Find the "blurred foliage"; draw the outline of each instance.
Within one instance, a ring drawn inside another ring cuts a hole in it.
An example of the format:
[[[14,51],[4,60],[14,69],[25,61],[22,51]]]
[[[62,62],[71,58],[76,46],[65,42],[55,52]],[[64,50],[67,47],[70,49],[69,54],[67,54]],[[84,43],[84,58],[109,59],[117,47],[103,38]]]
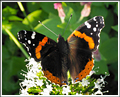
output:
[[[118,2],[95,2],[91,3],[91,12],[89,16],[82,19],[82,21],[78,23],[77,21],[78,21],[81,15],[81,10],[83,9],[83,5],[82,7],[79,2],[62,2],[62,5],[64,9],[64,11],[66,15],[65,19],[65,23],[62,24],[60,18],[59,18],[57,10],[54,9],[54,5],[52,5],[56,2],[24,2],[22,3],[25,9],[25,11],[27,15],[27,17],[24,16],[24,15],[19,8],[17,2],[2,2],[2,25],[4,25],[17,39],[17,33],[21,30],[31,30],[30,25],[31,24],[34,29],[34,30],[47,36],[51,38],[56,41],[57,37],[52,33],[45,28],[40,24],[38,22],[39,20],[49,28],[57,34],[61,34],[63,33],[71,14],[73,14],[73,15],[67,28],[65,31],[64,36],[65,40],[72,32],[72,31],[76,29],[79,25],[83,23],[87,20],[95,16],[103,16],[105,21],[105,28],[102,30],[101,35],[101,42],[99,48],[100,53],[102,57],[101,61],[95,61],[95,68],[99,66],[100,67],[97,73],[98,74],[103,74],[110,71],[114,74],[115,77],[114,80],[118,81]],[[19,94],[19,90],[20,88],[19,83],[19,79],[22,79],[23,77],[24,76],[20,75],[21,69],[26,70],[25,64],[28,64],[24,62],[25,58],[25,57],[18,48],[10,37],[9,37],[4,28],[2,28],[2,94],[5,95],[12,95]],[[27,20],[28,17],[29,23]]]

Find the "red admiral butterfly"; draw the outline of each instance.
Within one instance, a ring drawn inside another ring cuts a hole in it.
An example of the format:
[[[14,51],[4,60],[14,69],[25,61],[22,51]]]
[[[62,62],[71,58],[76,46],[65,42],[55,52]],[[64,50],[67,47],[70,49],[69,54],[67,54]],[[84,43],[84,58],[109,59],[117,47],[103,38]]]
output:
[[[95,16],[95,17],[87,21],[76,29],[68,38],[66,42],[63,37],[60,35],[59,35],[57,44],[54,40],[53,40],[44,35],[40,34],[36,32],[21,30],[23,31],[18,32],[18,37],[19,41],[25,45],[31,57],[33,57],[37,62],[41,61],[42,69],[44,73],[44,77],[45,75],[49,81],[50,79],[50,81],[60,85],[64,85],[67,84],[67,72],[69,69],[72,79],[75,81],[79,81],[86,77],[90,72],[92,69],[94,65],[93,59],[92,56],[92,52],[96,50],[98,48],[100,41],[100,33],[102,29],[104,26],[104,18],[101,16]]]

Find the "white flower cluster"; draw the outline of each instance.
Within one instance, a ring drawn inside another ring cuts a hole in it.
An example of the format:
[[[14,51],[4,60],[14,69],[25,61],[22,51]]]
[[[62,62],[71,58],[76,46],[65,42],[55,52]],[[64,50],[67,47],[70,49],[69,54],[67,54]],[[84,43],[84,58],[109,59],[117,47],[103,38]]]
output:
[[[30,62],[26,65],[28,72],[26,74],[22,74],[24,77],[25,75],[25,77],[24,81],[20,83],[21,88],[20,91],[20,95],[29,95],[28,92],[27,92],[30,87],[42,86],[43,84],[43,80],[39,80],[38,75],[37,77],[37,73],[41,71],[42,73],[41,69],[38,69],[41,67],[41,63],[39,62],[40,63],[37,62],[32,58],[28,60],[25,60]]]
[[[97,81],[93,83],[95,84],[94,89],[99,89],[92,95],[97,95],[98,94],[103,95],[103,93],[108,92],[110,91],[103,91],[102,93],[101,89],[102,91],[102,87],[105,87],[105,83],[107,83],[104,79],[108,76],[110,75],[107,75],[107,72],[106,74],[103,78],[102,75],[100,77],[102,78],[97,79]]]
[[[49,94],[52,90],[52,85],[50,84],[51,85],[46,85],[47,88],[43,89],[43,92],[40,93],[43,95],[49,95]]]
[[[21,89],[20,90],[20,95],[29,95],[28,90],[29,88],[39,86],[41,87],[43,84],[43,80],[40,80],[38,76],[37,77],[37,73],[41,72],[43,73],[42,71],[41,62],[37,62],[32,58],[28,60],[26,60],[30,62],[26,65],[28,72],[26,72],[24,71],[25,74],[21,74],[26,77],[25,78],[20,84]],[[95,85],[93,89],[98,89],[98,91],[97,91],[93,94],[92,95],[100,94],[103,95],[103,93],[101,90],[102,90],[102,86],[103,88],[106,82],[104,80],[108,75],[103,76],[105,77],[99,76],[102,77],[96,80],[98,81],[94,82]],[[48,85],[50,84],[46,83],[46,88],[44,88],[42,92],[39,94],[46,95],[50,95],[50,93],[52,90],[53,89],[52,84]],[[71,92],[70,87],[71,86],[65,85],[67,86],[62,86],[62,94],[68,95],[69,92]],[[90,85],[90,83],[87,79],[83,78],[81,82],[80,82],[83,87],[86,86],[88,86],[89,83]],[[94,72],[95,74],[95,71],[91,71],[89,75],[86,76],[91,76]],[[80,94],[76,93],[76,95],[82,95],[82,91],[80,91]],[[109,91],[104,91],[104,92],[108,92]]]

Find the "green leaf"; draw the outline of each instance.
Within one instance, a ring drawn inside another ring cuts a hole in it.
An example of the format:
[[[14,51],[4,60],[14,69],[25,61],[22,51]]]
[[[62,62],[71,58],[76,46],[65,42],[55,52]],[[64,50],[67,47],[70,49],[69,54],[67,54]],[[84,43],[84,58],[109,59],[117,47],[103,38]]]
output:
[[[104,33],[106,32],[101,32],[100,37],[100,46],[101,44],[102,43],[108,40],[109,38],[108,34]]]
[[[63,30],[57,27],[57,25],[61,23],[61,22],[59,18],[57,19],[46,19],[45,21],[41,22],[47,27],[58,35],[58,34],[62,34]],[[38,32],[44,35],[45,35],[50,38],[56,41],[56,40],[58,36],[57,36],[44,27],[43,25],[39,24],[34,28],[37,32]]]
[[[73,31],[79,26],[80,26],[80,25],[76,23],[72,25],[73,24],[68,24],[68,27],[67,24],[68,23],[64,23],[56,26],[64,30],[63,32],[64,32],[63,36],[65,40],[70,36],[70,33],[71,35]],[[65,27],[67,26],[67,28]]]
[[[91,11],[90,15],[91,17],[98,16],[103,16],[105,19],[107,17],[108,13],[107,9],[103,6],[105,5],[101,6],[91,6]]]
[[[98,75],[101,74],[105,74],[106,71],[109,75],[109,73],[106,61],[105,60],[101,60],[99,61],[95,61],[95,65],[93,70],[98,67],[100,68],[96,70],[99,71],[95,73]]]
[[[73,9],[70,7],[64,4],[63,7],[66,17],[65,15],[65,21],[68,22],[68,20],[70,24],[72,24],[76,22],[77,20],[76,19],[76,15]],[[72,13],[72,17],[70,21],[69,20]]]
[[[73,2],[75,3],[69,2],[65,2],[67,6],[71,7],[75,12],[77,11],[78,12],[79,10],[79,14],[81,9],[82,11],[83,6],[80,6],[80,2]]]
[[[106,58],[107,64],[116,62],[118,59],[118,39],[116,38],[112,38],[105,41],[105,42],[100,45],[99,50],[104,57]]]
[[[92,2],[91,5],[94,6],[98,6],[96,7],[100,6],[103,6],[104,3],[102,2]]]
[[[41,92],[41,89],[36,87],[32,87],[28,89],[28,92],[32,93],[30,92],[34,93],[38,93]]]
[[[9,15],[8,20],[13,21],[22,21],[23,19],[16,16],[10,16]]]
[[[17,14],[17,10],[12,8],[9,6],[5,7],[2,11],[2,18],[4,19],[8,19],[8,17],[12,15],[16,15]]]
[[[11,79],[9,78],[14,75],[20,76],[21,69],[25,69],[25,61],[24,63],[25,58],[21,57],[17,57],[15,56],[13,57],[12,57],[7,60],[3,60],[3,62],[2,67],[3,65],[2,69],[3,71],[1,72],[5,73],[2,75],[6,75],[3,77],[7,76],[7,79]]]
[[[19,85],[19,79],[23,77],[20,77],[21,68],[22,69],[26,70],[25,69],[25,65],[24,60],[26,59],[17,57],[11,57],[10,59],[3,61],[2,62],[2,89],[4,94],[2,95],[13,93],[17,91],[15,90],[19,90],[20,86]]]
[[[80,6],[80,2],[70,3],[72,2],[65,2],[67,6],[68,6],[73,9],[75,14],[76,14],[76,19],[78,20],[80,18],[82,9],[83,9],[83,6]]]
[[[54,3],[56,2],[40,2],[40,4],[41,8],[49,14],[50,13],[57,15],[58,15],[58,13],[56,9],[54,9]]]
[[[52,13],[49,13],[49,17],[47,17],[51,19],[52,18],[59,18],[57,17],[61,18],[59,16]]]
[[[118,3],[117,3],[114,9],[114,11],[118,16]]]
[[[113,14],[110,10],[106,12],[108,12],[107,18],[106,16],[105,21],[105,26],[103,30],[104,32],[109,33],[111,29],[111,25],[112,27],[114,23],[114,18]]]
[[[20,22],[11,22],[7,24],[3,24],[7,29],[11,31],[14,36],[17,37],[17,32],[19,32],[21,30],[25,30],[23,29],[27,30],[31,29],[30,28],[22,23]],[[6,35],[8,35],[4,30],[4,28],[2,28],[2,33]]]
[[[39,3],[41,2],[27,2],[27,8],[29,12],[30,13],[34,11],[39,9],[40,7]]]
[[[20,75],[21,69],[25,69],[25,64],[27,63],[24,62],[25,58],[21,57],[17,57],[15,56],[11,58],[11,62],[12,63],[8,64],[12,66],[10,74],[10,76],[13,75],[17,75],[15,74]]]
[[[38,23],[38,21],[41,21],[45,19],[46,18],[48,17],[46,17],[47,15],[44,11],[40,10],[37,10],[31,13],[27,16],[28,17],[23,20],[23,24],[28,25],[29,25],[29,23],[30,22],[32,25],[34,28]],[[27,18],[29,19],[27,20]],[[28,23],[28,21],[29,20],[29,21]]]
[[[6,60],[10,58],[10,54],[7,48],[3,45],[2,48],[2,61]]]
[[[115,5],[117,3],[115,2],[104,2],[104,3],[108,8],[109,6],[110,5]]]
[[[114,25],[116,26],[112,26],[112,30],[113,29],[118,32],[118,25]]]
[[[117,82],[118,80],[118,62],[117,62],[110,64],[109,68],[111,71],[115,76],[114,80],[115,79]]]
[[[67,25],[66,21],[65,23],[63,23],[56,26],[62,29],[65,29],[65,28]],[[70,27],[69,25],[66,29],[67,30],[71,29],[70,28]]]
[[[76,28],[80,26],[78,23],[76,23],[72,25],[73,24],[67,24],[66,22],[64,23],[63,23],[57,26],[58,27],[65,30],[65,34],[66,33],[70,33],[68,32],[72,33]],[[69,32],[66,31],[67,29]]]
[[[6,48],[7,48],[11,55],[14,55],[15,54],[16,56],[18,48],[13,41],[14,40],[9,39],[11,38],[6,38],[5,43]],[[9,45],[8,46],[8,44],[9,44]]]

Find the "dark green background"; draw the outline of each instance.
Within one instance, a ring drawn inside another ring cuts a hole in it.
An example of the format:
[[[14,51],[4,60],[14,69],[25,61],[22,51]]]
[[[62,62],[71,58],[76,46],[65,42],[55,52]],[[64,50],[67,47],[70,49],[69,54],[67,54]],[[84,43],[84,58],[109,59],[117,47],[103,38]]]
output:
[[[66,15],[65,22],[64,24],[61,23],[57,10],[53,7],[54,2],[25,2],[23,3],[22,3],[25,9],[28,18],[34,30],[47,36],[55,40],[55,42],[57,37],[54,34],[50,32],[38,23],[39,19],[41,21],[49,28],[57,34],[62,34],[68,21],[71,14],[72,13],[73,15],[69,24],[64,34],[64,38],[67,39],[67,38],[71,33],[70,29],[75,30],[79,25],[83,23],[87,20],[95,16],[96,16],[100,15],[104,17],[105,21],[105,28],[102,30],[101,35],[101,42],[99,48],[100,53],[102,57],[103,58],[99,61],[95,61],[95,67],[99,66],[100,67],[98,73],[97,71],[97,75],[102,74],[104,75],[106,71],[107,72],[111,75],[105,79],[108,83],[105,90],[107,90],[111,91],[107,94],[115,95],[117,94],[118,86],[118,3],[116,2],[95,2],[91,3],[91,12],[89,16],[84,18],[80,23],[77,23],[77,22],[81,15],[81,12],[84,6],[81,6],[79,2],[70,2],[72,3],[67,2],[63,2],[62,4]],[[19,84],[20,80],[18,79],[24,79],[24,78],[20,73],[22,72],[21,69],[26,71],[25,63],[24,61],[26,58],[10,37],[8,35],[5,31],[6,30],[2,29],[2,94],[5,95],[15,95],[19,94],[19,90],[20,88]],[[32,30],[30,29],[30,25],[28,22],[26,18],[19,8],[18,4],[15,2],[2,2],[2,25],[4,25],[7,29],[11,31],[13,35],[17,38],[17,33],[21,30]]]

